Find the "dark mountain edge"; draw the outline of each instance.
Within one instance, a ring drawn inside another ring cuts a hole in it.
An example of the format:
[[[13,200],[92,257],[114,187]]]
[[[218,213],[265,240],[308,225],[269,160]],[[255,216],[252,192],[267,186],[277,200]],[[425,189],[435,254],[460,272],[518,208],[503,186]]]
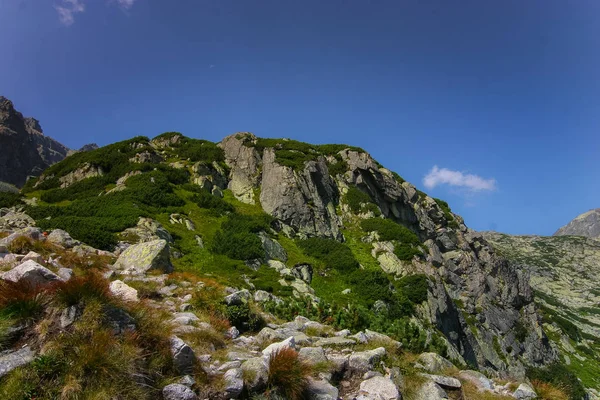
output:
[[[529,281],[528,273],[499,255],[481,235],[468,229],[460,216],[453,214],[447,202],[433,199],[375,161],[364,149],[342,145],[316,145],[283,139],[261,139],[247,132],[230,135],[217,144],[171,132],[154,138],[138,137],[84,153],[77,153],[48,168],[38,179],[31,180],[23,187],[26,214],[34,219],[26,220],[47,231],[67,230],[74,239],[95,247],[79,246],[78,251],[120,259],[131,245],[160,242],[172,260],[165,264],[165,251],[160,250],[161,268],[187,274],[197,280],[250,291],[252,300],[242,302],[257,307],[257,296],[267,296],[262,310],[289,321],[298,313],[340,329],[377,331],[400,341],[405,352],[433,351],[452,360],[457,366],[475,368],[492,376],[523,380],[528,376],[564,385],[571,398],[583,398],[581,386],[558,361],[558,352],[546,336]],[[132,264],[111,261],[105,269],[143,291],[134,277],[140,275],[146,282],[152,275],[131,269]],[[221,315],[233,309],[206,303],[191,309],[198,314],[203,308]],[[160,307],[171,307],[162,296]],[[137,255],[143,259],[148,255],[142,249]],[[204,297],[201,289],[191,299]],[[451,389],[436,382],[437,388]]]
[[[38,120],[30,117],[25,117],[15,109],[13,103],[7,98],[0,96],[0,148],[7,150],[0,152],[0,182],[5,182],[20,187],[24,185],[28,178],[38,176],[51,165],[62,160],[74,152],[62,144],[48,136],[45,136]],[[84,146],[80,151],[98,148],[96,144]]]

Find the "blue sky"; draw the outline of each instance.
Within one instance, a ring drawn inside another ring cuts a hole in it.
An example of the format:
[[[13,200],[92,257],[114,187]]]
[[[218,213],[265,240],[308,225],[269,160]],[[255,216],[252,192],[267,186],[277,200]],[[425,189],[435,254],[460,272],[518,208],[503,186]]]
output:
[[[599,164],[600,136],[600,2],[596,0],[558,1],[551,0],[369,1],[117,0],[0,0],[0,94],[12,99],[19,110],[40,120],[45,132],[74,149],[92,141],[102,145],[140,134],[151,136],[173,129],[193,137],[217,140],[236,131],[250,131],[265,137],[287,137],[316,143],[341,142],[364,147],[383,164],[435,197],[446,199],[472,229],[492,229],[517,234],[550,234],[581,212],[600,206]]]

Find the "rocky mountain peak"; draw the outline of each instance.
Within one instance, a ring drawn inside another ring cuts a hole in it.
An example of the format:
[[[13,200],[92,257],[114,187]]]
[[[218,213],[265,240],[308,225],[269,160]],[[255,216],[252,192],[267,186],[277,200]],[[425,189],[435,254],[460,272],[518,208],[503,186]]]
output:
[[[0,153],[0,181],[7,182],[21,187],[30,176],[36,176],[49,166],[65,158],[69,149],[55,140],[43,134],[42,128],[37,118],[25,117],[15,109],[13,103],[5,97],[0,96],[0,148],[12,150]]]
[[[553,236],[563,236],[567,235],[578,236],[584,236],[584,237],[600,239],[600,208],[593,209],[578,216],[566,225],[557,230]]]

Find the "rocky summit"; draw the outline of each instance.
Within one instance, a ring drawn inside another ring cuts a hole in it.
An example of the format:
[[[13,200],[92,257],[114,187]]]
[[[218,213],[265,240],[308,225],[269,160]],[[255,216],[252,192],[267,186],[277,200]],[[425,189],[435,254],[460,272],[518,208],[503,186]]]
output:
[[[0,297],[1,319],[0,393],[6,398],[227,399],[231,398],[298,399],[578,399],[595,396],[594,380],[578,379],[555,340],[565,308],[550,323],[544,317],[545,303],[536,300],[536,270],[520,266],[513,255],[503,250],[496,238],[472,231],[444,200],[432,198],[377,162],[363,149],[346,145],[314,145],[287,139],[264,139],[243,131],[215,143],[169,132],[151,139],[142,136],[89,151],[74,153],[27,182],[20,193],[0,198]],[[578,329],[592,338],[596,333],[590,327]],[[564,300],[570,308],[580,300]]]
[[[600,239],[600,208],[589,211],[578,216],[566,225],[557,230],[554,236],[563,236],[567,235],[576,236],[582,236],[590,238]]]
[[[15,109],[12,102],[4,97],[0,96],[0,150],[0,180],[20,187],[25,183],[28,177],[38,175],[49,166],[65,158],[69,149],[55,140],[44,135],[38,120],[29,117],[25,117]]]

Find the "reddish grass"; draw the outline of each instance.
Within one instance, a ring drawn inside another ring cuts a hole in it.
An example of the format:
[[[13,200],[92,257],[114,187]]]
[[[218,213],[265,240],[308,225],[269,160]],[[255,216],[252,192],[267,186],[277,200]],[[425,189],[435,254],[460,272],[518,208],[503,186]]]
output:
[[[298,354],[294,349],[286,347],[275,352],[270,356],[269,363],[269,374],[268,383],[270,388],[276,390],[287,399],[294,400],[302,400],[308,384],[308,379],[312,372],[311,367],[298,358]]]
[[[27,283],[23,282],[0,281],[0,313],[5,316],[19,318],[34,318],[40,315],[48,301],[48,297],[46,292],[51,290],[51,288],[35,287]]]
[[[99,300],[105,303],[109,303],[113,300],[109,288],[109,282],[97,272],[93,270],[87,272],[83,275],[74,277],[67,281],[57,283],[54,289],[56,301],[64,305],[69,306],[76,305],[83,301],[95,299]]]
[[[569,396],[562,390],[562,388],[551,385],[551,384],[539,381],[533,381],[532,384],[535,391],[538,395],[540,400],[568,400]]]

